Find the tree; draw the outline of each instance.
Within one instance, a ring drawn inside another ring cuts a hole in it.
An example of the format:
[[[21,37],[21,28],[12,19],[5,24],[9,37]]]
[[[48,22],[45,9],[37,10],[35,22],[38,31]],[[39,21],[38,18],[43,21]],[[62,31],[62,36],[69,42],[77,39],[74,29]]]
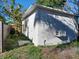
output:
[[[67,0],[65,6],[64,7],[64,11],[65,9],[68,13],[73,14],[77,16],[76,20],[78,23],[79,25],[79,0]]]
[[[62,8],[64,5],[65,0],[37,0],[37,2],[36,3],[50,7],[55,8]]]
[[[64,11],[65,9],[68,13],[73,14],[76,16],[74,17],[78,25],[78,39],[79,37],[79,0],[67,0],[65,6],[64,7]]]
[[[64,5],[64,10],[65,10],[69,13],[73,14],[77,14],[79,9],[78,5],[79,7],[79,0],[67,0],[65,6]]]
[[[20,4],[15,3],[15,0],[1,0],[0,2],[2,3],[0,4],[1,7],[0,9],[2,10],[0,12],[1,13],[0,16],[2,16],[2,17],[9,17],[12,18],[15,21],[15,25],[17,30],[17,29],[21,31],[21,17],[22,17],[22,11],[21,11],[22,6]],[[2,13],[1,12],[2,12]]]
[[[22,12],[21,9],[22,9],[22,6],[20,4],[17,4],[15,1],[15,0],[0,0],[0,19],[2,22],[6,23],[6,20],[8,19],[8,21],[11,19],[13,20],[17,30],[20,30],[21,31],[21,26],[22,24],[21,23],[22,21],[21,22]],[[11,33],[7,37],[6,40],[3,40],[3,42],[2,42],[2,50],[6,50],[9,49],[10,47],[13,48],[17,46],[14,46],[15,43],[17,45],[17,43],[16,42],[20,39],[21,39],[21,34],[18,34],[19,32],[17,34],[17,31],[16,31],[16,34],[15,31],[13,29],[10,29],[14,31],[11,31],[13,34],[11,35]],[[6,19],[6,18],[8,18]],[[8,23],[9,23],[9,22]],[[3,32],[3,31],[2,31]],[[13,33],[14,32],[14,33]],[[14,33],[15,33],[15,34]],[[20,38],[19,38],[20,37]],[[6,48],[7,47],[7,48]],[[3,52],[4,52],[4,51]]]

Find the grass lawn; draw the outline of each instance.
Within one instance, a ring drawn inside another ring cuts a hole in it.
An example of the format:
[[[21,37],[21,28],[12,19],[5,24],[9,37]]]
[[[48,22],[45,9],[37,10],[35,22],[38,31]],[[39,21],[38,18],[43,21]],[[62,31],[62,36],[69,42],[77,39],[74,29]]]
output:
[[[32,45],[23,46],[19,48],[16,48],[10,51],[8,51],[0,55],[0,59],[79,59],[79,54],[76,49],[78,44],[77,43],[79,42],[74,41],[76,42],[73,42],[70,44],[63,45],[53,46],[37,47],[36,47]]]

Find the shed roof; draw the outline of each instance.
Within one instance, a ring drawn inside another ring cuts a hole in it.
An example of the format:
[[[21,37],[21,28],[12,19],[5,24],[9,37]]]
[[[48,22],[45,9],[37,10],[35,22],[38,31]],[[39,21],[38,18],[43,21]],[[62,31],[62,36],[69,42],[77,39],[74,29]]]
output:
[[[23,14],[22,19],[23,20],[30,16],[31,14],[35,12],[35,10],[40,9],[42,9],[48,11],[50,13],[62,16],[69,17],[74,17],[75,15],[67,13],[66,11],[62,10],[49,7],[48,7],[41,5],[36,4],[32,5],[29,9],[28,7],[27,11]]]

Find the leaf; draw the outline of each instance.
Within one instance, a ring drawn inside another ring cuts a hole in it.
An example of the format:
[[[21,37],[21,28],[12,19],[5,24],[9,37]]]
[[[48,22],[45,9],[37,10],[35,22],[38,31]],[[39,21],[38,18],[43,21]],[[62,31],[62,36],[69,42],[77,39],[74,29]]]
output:
[[[75,5],[77,2],[77,0],[72,0]]]
[[[65,1],[63,0],[37,0],[36,2],[37,4],[41,4],[46,6],[54,8],[52,7],[54,7],[58,8],[63,7]]]
[[[13,4],[9,7],[13,10],[14,9],[14,5]]]
[[[3,0],[5,2],[9,2],[7,0]]]
[[[24,7],[20,4],[18,4],[19,8],[20,8]]]
[[[14,4],[15,4],[15,0],[11,0],[11,3]]]

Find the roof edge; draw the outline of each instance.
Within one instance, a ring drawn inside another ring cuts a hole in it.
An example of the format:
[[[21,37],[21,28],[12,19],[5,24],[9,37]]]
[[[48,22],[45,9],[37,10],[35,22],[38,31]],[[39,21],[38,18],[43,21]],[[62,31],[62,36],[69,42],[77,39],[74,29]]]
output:
[[[33,4],[33,5],[29,7],[22,17],[22,20],[26,19],[28,17],[33,13],[34,13],[34,12],[37,8],[42,9],[44,9],[52,13],[57,14],[59,13],[62,17],[63,16],[65,15],[66,17],[74,17],[76,15],[70,14],[68,13],[63,11],[62,13],[62,9],[60,12],[57,8],[57,10],[53,8],[41,5],[37,4]],[[65,14],[63,15],[61,14]]]

